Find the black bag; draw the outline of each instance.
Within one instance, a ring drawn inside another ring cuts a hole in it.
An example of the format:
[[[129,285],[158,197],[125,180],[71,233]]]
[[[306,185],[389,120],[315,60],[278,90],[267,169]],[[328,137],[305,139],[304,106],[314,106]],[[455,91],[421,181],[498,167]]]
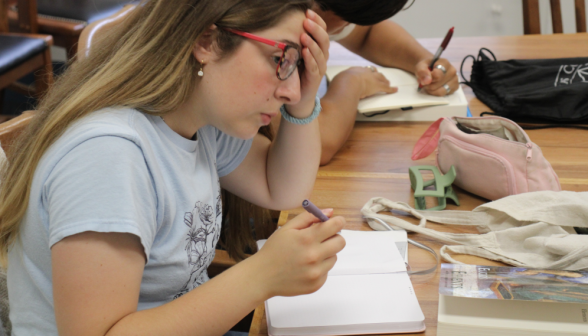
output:
[[[570,124],[574,125],[588,123],[588,58],[577,58],[497,61],[494,53],[483,47],[479,52],[477,59],[470,55],[465,58],[461,64],[462,78],[464,62],[470,57],[474,59],[470,80],[463,83],[471,87],[476,97],[490,107],[497,115],[508,118],[517,122],[530,123],[557,124]],[[492,59],[485,53],[491,54]]]

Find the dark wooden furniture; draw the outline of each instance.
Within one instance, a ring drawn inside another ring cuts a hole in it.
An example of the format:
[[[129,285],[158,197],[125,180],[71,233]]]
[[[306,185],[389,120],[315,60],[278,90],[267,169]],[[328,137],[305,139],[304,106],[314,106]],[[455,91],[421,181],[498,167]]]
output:
[[[119,10],[126,4],[132,1],[128,0],[37,0],[37,20],[29,26],[33,32],[52,35],[56,45],[65,48],[70,59],[74,57],[77,51],[76,45],[82,31],[87,25],[110,16]],[[8,13],[12,24],[18,24],[19,28],[27,30],[25,25],[23,25],[23,15],[21,10],[16,11],[14,6],[11,6],[12,10]],[[9,0],[14,4],[15,0]],[[24,13],[29,13],[29,11],[24,11]]]
[[[14,141],[18,135],[22,133],[34,115],[34,111],[26,111],[20,115],[7,121],[0,124],[0,143],[3,150],[8,154]]]
[[[526,34],[541,34],[541,29],[539,7],[539,0],[523,0],[523,6],[524,32]],[[574,0],[576,28],[576,32],[586,32],[586,9],[585,0]],[[563,26],[560,0],[550,0],[551,13],[553,30],[554,33],[563,33]]]
[[[97,37],[102,37],[106,35],[114,28],[122,22],[137,6],[133,4],[128,4],[118,11],[107,17],[93,22],[85,27],[81,32],[77,46],[78,60],[88,56]]]
[[[414,144],[428,127],[431,122],[381,122],[377,123],[359,122],[355,127],[347,143],[328,165],[320,168],[311,199],[320,208],[334,208],[336,215],[344,216],[347,221],[346,229],[359,230],[371,230],[361,217],[360,209],[370,198],[380,196],[391,200],[405,202],[414,206],[408,173],[408,167],[421,164],[435,164],[435,155],[419,161],[411,161],[410,157]],[[512,59],[578,57],[588,55],[588,33],[572,34],[526,35],[522,36],[453,38],[443,56],[449,60],[455,67],[459,67],[462,60],[468,54],[476,55],[482,46],[493,51],[499,60]],[[573,191],[588,191],[588,131],[558,128],[527,131],[532,140],[539,145],[558,175],[563,189]],[[437,334],[437,322],[439,271],[428,275],[412,276],[411,280],[424,314],[427,330],[421,335],[432,336]],[[424,250],[409,246],[409,262],[413,269],[428,269],[436,261]],[[470,210],[487,201],[472,194],[458,190],[461,206],[447,205],[450,210]],[[260,305],[256,310],[250,330],[249,336],[267,336],[264,306]],[[490,109],[473,96],[472,90],[464,86],[472,114],[477,115]],[[443,231],[460,233],[475,232],[475,229],[427,223],[427,227]],[[427,245],[439,252],[442,245],[437,241],[410,232],[409,237]],[[487,265],[496,263],[476,257],[453,256],[464,263]],[[442,39],[425,39],[420,41],[429,51],[436,51]],[[280,219],[280,224],[302,212],[302,207],[291,211]],[[466,63],[463,74],[468,78],[472,67]]]
[[[52,36],[21,33],[10,33],[7,17],[7,0],[0,0],[0,110],[2,104],[3,94],[3,90],[8,87],[26,95],[34,94],[36,97],[40,97],[48,88],[53,83],[53,73],[50,48],[53,42]],[[18,0],[20,9],[23,13],[21,16],[23,27],[33,25],[36,21],[35,0]],[[30,86],[17,83],[17,80],[32,72],[35,74],[35,82],[34,86]]]

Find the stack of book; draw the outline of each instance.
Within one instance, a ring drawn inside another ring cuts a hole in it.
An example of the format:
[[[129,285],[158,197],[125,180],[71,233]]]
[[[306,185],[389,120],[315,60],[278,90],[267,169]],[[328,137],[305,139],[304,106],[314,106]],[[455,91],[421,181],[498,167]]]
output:
[[[441,270],[441,275],[439,287],[438,336],[573,336],[588,335],[588,272],[555,270],[543,270],[509,267],[443,264]]]

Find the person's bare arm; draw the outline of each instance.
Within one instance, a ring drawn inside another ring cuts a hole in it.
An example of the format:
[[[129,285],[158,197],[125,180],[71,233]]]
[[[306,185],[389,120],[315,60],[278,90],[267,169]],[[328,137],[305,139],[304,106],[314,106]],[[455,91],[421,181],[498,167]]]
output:
[[[444,66],[448,72],[444,74],[440,69],[429,70],[428,67],[433,57],[431,53],[419,44],[417,40],[396,23],[390,20],[386,20],[372,26],[356,26],[350,35],[339,42],[345,47],[370,61],[382,66],[402,69],[414,74],[424,87],[425,92],[433,95],[442,96],[448,94],[442,85],[447,84],[453,93],[459,85],[455,68],[445,59],[441,58],[436,63]]]
[[[266,138],[258,134],[254,139],[252,146],[244,160],[234,171],[220,179],[222,187],[234,194],[262,207],[276,210],[293,208],[299,206],[303,200],[309,196],[312,190],[318,169],[321,149],[320,145],[321,141],[318,120],[313,120],[309,123],[301,125],[285,121],[281,122],[275,139],[271,142]],[[297,118],[304,118],[309,116],[315,107],[317,91],[322,78],[326,72],[326,63],[328,58],[329,40],[324,22],[316,13],[309,11],[303,25],[307,32],[301,38],[304,48],[302,52],[305,64],[304,71],[299,75],[301,99],[293,105],[285,104],[287,112]],[[289,81],[296,84],[296,71]]]
[[[141,281],[145,260],[143,249],[138,237],[124,233],[108,233],[86,232],[65,238],[52,247],[53,285],[55,312],[58,331],[60,336],[79,335],[98,336],[113,335],[221,335],[264,300],[268,296],[264,284],[250,268],[238,265],[218,277],[175,300],[156,308],[142,311],[137,311]]]
[[[445,75],[440,69],[435,69],[431,72],[428,68],[433,55],[419,44],[414,38],[399,25],[389,20],[386,20],[373,26],[356,26],[349,36],[339,41],[343,46],[372,62],[382,66],[399,68],[415,74],[420,82],[424,85],[424,91],[432,95],[443,96],[448,93],[442,85],[447,84],[453,93],[458,87],[458,79],[454,67],[445,59],[441,59],[435,64],[441,64],[448,70]],[[323,106],[323,110],[319,118],[322,148],[321,165],[326,165],[345,143],[350,135],[354,125],[359,99],[378,93],[391,93],[396,92],[396,88],[391,88],[387,80],[381,80],[379,73],[372,73],[365,68],[361,76],[350,77],[344,72],[334,78],[321,102]]]
[[[352,67],[334,77],[330,83],[326,94],[321,100],[321,104],[323,109],[318,118],[321,137],[321,144],[322,148],[320,164],[325,165],[329,163],[333,157],[339,150],[347,140],[353,129],[357,112],[357,107],[360,99],[382,92],[387,93],[393,93],[397,91],[397,88],[391,87],[389,81],[380,73],[364,67]]]
[[[108,233],[86,232],[67,237],[54,245],[51,250],[54,307],[57,327],[60,336],[81,335],[94,336],[134,335],[221,336],[243,317],[268,298],[278,295],[287,296],[306,294],[316,291],[325,283],[328,271],[335,265],[336,255],[345,245],[344,239],[336,233],[344,227],[345,221],[341,216],[322,223],[310,213],[303,213],[289,222],[271,236],[264,247],[255,255],[243,261],[181,297],[155,308],[137,311],[142,275],[146,259],[138,237],[127,233]],[[328,216],[332,216],[332,210],[324,212]]]

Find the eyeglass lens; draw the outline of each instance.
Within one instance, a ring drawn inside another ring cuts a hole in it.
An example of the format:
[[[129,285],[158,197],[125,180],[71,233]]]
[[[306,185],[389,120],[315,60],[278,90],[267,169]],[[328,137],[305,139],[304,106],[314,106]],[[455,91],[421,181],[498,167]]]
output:
[[[284,51],[283,56],[280,63],[278,72],[280,79],[284,80],[288,78],[294,71],[299,64],[300,55],[298,49],[290,47]]]

